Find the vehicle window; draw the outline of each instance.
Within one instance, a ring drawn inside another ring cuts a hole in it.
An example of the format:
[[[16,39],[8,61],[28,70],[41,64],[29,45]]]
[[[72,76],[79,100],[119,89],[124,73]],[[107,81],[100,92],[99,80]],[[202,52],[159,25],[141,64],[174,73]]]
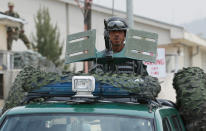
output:
[[[176,131],[182,131],[180,122],[177,116],[172,116],[172,122]]]
[[[168,118],[164,117],[166,118],[163,118],[163,130],[166,131],[171,131],[171,128]]]
[[[78,116],[65,114],[59,115],[61,114],[53,115],[44,115],[40,114],[42,115],[26,115],[10,116],[6,119],[1,127],[0,131],[153,131],[154,129],[153,120],[151,119],[132,117],[127,116],[107,115],[81,115],[76,115]]]

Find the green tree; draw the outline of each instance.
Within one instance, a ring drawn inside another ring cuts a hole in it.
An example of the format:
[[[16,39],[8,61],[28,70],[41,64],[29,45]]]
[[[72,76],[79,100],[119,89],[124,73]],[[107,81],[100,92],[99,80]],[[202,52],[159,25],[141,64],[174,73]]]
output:
[[[60,43],[60,34],[58,30],[57,24],[53,25],[51,22],[51,19],[48,8],[43,7],[38,10],[37,14],[34,19],[35,23],[36,31],[36,35],[33,35],[33,45],[38,52],[43,56],[52,61],[56,66],[60,66],[62,64],[62,60],[60,60],[60,57],[62,53],[62,43]]]

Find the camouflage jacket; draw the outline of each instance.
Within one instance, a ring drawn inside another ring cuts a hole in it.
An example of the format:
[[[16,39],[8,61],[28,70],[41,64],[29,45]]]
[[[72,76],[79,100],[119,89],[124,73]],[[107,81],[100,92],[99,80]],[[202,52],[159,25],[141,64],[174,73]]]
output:
[[[142,61],[134,60],[128,60],[123,62],[117,63],[111,63],[99,64],[95,64],[95,66],[89,71],[91,72],[95,72],[95,71],[99,72],[99,71],[107,73],[108,72],[116,73],[120,74],[118,73],[134,74],[143,76],[147,76],[148,74],[147,70],[147,66],[143,64],[143,62]]]
[[[6,10],[5,14],[12,17],[19,18],[20,18],[19,14],[17,12],[7,11]],[[19,31],[19,28],[15,27],[8,27],[7,30],[7,32],[12,33],[10,32],[15,32]],[[23,25],[21,25],[20,30],[24,29],[23,28]]]
[[[4,13],[9,16],[15,17],[16,18],[20,18],[19,14],[17,12],[7,11]]]

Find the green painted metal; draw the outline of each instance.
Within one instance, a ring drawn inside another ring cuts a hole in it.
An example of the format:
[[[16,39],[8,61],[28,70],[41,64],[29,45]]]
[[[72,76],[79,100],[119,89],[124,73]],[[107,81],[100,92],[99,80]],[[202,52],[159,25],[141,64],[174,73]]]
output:
[[[96,35],[96,30],[88,30],[90,31],[82,32],[70,35],[67,37],[66,52],[66,59],[65,63],[70,63],[74,62],[81,61],[93,58],[97,57],[96,56],[96,52],[97,52],[95,47]]]
[[[187,130],[184,128],[184,124],[179,114],[178,110],[177,110],[174,108],[169,107],[166,107],[156,110],[155,115],[156,117],[155,118],[157,122],[156,125],[157,123],[157,129],[163,131],[163,127],[162,122],[163,118],[164,118],[166,117],[169,121],[170,125],[172,129],[172,131],[175,131],[175,128],[172,122],[172,118],[173,116],[177,116],[179,120],[180,124],[182,128],[182,131],[183,131]]]
[[[128,29],[127,35],[125,47],[125,54],[124,52],[125,57],[133,59],[142,60],[150,62],[154,62],[156,61],[157,43],[158,35],[155,33],[153,33],[142,31],[130,29],[129,31]]]
[[[126,41],[124,49],[120,52],[118,53],[114,53],[112,56],[113,60],[120,61],[123,59],[143,60],[144,61],[151,62],[155,62],[156,60],[157,43],[158,35],[155,33],[147,32],[138,30],[130,29],[127,32]],[[90,31],[73,34],[68,36],[66,52],[66,63],[70,63],[80,61],[92,61],[90,60],[97,61],[105,61],[104,52],[97,52],[95,45],[96,37],[96,30],[90,30]],[[77,40],[84,37],[88,37],[88,39],[86,39],[76,42],[72,42],[73,40]],[[88,53],[87,54],[83,53],[83,52],[87,51]],[[80,53],[82,54],[77,54]]]
[[[138,116],[148,118],[154,118],[154,112],[151,113],[147,110],[149,110],[148,105],[133,104],[129,104],[111,103],[103,103],[77,104],[69,104],[58,103],[54,104],[35,104],[24,106],[14,108],[5,113],[3,117],[7,116],[8,115],[27,114],[44,113],[85,113],[104,114],[124,115],[133,116]]]

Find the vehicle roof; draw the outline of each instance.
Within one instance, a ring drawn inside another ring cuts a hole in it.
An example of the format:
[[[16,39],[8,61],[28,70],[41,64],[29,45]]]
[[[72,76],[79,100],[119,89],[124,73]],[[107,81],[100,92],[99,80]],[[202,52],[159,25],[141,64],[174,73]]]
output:
[[[148,104],[137,104],[119,103],[107,102],[104,102],[100,103],[90,103],[76,104],[56,103],[41,103],[31,104],[23,106],[16,107],[9,110],[7,111],[5,115],[10,115],[27,114],[54,113],[86,113],[101,114],[105,114],[124,115],[128,115],[142,117],[150,118],[154,118],[154,110],[151,112],[149,112],[149,109]]]

